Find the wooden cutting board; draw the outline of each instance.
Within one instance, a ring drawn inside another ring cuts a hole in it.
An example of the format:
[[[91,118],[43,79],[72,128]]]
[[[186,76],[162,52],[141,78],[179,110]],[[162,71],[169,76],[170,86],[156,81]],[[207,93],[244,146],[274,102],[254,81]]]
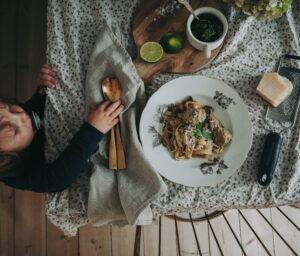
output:
[[[161,61],[153,64],[147,63],[138,56],[135,60],[134,63],[140,76],[146,84],[151,83],[157,74],[165,72],[178,73],[194,72],[202,68],[213,60],[218,54],[222,46],[222,44],[216,49],[212,51],[211,58],[206,59],[203,51],[199,51],[192,47],[187,40],[185,32],[186,22],[190,14],[183,5],[182,6],[167,14],[161,10],[167,10],[163,7],[170,6],[171,0],[144,0],[138,8],[133,21],[133,35],[138,51],[143,44],[148,41],[155,41],[159,42],[163,35],[170,31],[176,31],[181,33],[185,40],[184,48],[178,54],[169,54],[165,53]],[[208,6],[220,9],[213,0],[191,0],[190,3],[194,10],[201,7]]]

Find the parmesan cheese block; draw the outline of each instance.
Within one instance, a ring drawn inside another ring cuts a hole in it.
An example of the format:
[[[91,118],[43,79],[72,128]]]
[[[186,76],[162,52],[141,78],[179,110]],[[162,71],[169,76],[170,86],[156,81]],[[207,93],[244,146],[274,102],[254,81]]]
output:
[[[266,100],[275,107],[276,107],[286,99],[291,93],[293,89],[293,86],[291,82],[286,78],[281,76],[277,73],[273,72],[275,73],[267,73],[263,75],[257,88],[256,87],[256,92],[263,98]]]

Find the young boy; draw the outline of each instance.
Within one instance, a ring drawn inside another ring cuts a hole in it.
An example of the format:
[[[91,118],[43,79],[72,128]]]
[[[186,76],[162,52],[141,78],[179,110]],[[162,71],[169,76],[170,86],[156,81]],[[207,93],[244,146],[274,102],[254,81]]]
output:
[[[44,109],[46,97],[45,92],[46,88],[50,88],[54,89],[57,83],[55,78],[56,74],[52,70],[51,66],[46,64],[42,68],[37,80],[39,87],[37,91],[32,98],[23,104],[10,104],[0,100],[0,180],[7,185],[20,189],[43,193],[60,191],[70,186],[84,169],[86,163],[91,156],[97,149],[99,143],[106,132],[119,122],[118,116],[124,108],[120,101],[113,103],[106,101],[98,106],[92,105],[88,121],[83,124],[80,129],[74,136],[70,143],[55,161],[51,163],[45,163],[45,159],[43,154],[43,150],[45,139],[44,131],[40,124],[40,120],[42,120],[44,115]]]

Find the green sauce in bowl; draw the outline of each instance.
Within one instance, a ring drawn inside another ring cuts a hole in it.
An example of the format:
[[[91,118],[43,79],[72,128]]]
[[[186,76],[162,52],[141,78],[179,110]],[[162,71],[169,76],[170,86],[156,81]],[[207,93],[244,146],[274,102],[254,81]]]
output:
[[[199,40],[203,42],[212,42],[217,40],[222,35],[223,31],[223,25],[221,21],[215,16],[213,14],[207,13],[203,13],[199,15],[198,16],[199,20],[195,19],[194,18],[191,24],[191,31],[194,36]]]

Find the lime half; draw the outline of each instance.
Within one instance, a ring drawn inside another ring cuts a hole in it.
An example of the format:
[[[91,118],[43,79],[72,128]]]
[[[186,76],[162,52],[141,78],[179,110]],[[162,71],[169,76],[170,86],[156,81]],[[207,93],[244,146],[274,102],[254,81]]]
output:
[[[155,63],[161,60],[164,52],[162,47],[158,42],[150,41],[145,43],[144,43],[140,49],[140,57],[145,61],[151,63]]]

